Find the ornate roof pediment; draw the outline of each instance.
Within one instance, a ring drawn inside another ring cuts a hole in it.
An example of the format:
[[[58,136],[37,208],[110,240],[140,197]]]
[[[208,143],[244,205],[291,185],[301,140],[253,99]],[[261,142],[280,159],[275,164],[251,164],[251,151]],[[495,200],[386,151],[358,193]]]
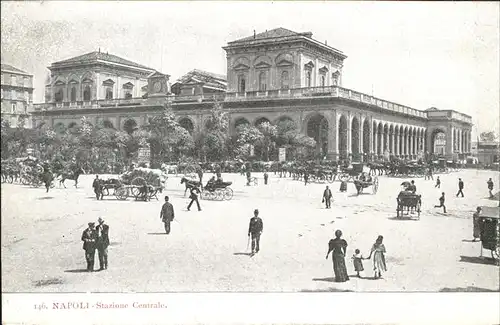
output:
[[[93,83],[93,80],[88,78],[84,78],[82,81],[82,83]]]
[[[76,81],[78,80],[72,79],[67,83],[70,84],[77,84],[80,82]]]
[[[239,65],[234,66],[234,70],[240,71],[243,70],[248,70],[250,67],[249,66],[242,63],[237,64]]]
[[[132,89],[134,86],[135,85],[130,82],[126,82],[128,83],[123,84],[123,88],[126,89]]]
[[[281,67],[285,66],[289,66],[293,65],[293,55],[289,53],[282,53],[277,56],[275,60],[277,66]]]
[[[314,64],[312,61],[309,61],[308,63],[303,66],[307,69],[310,69],[314,68],[315,65]]]
[[[55,86],[59,86],[67,84],[66,83],[60,80],[57,80],[54,84]]]
[[[111,86],[115,84],[115,83],[112,79],[108,79],[104,81],[103,82],[102,84],[106,86]]]
[[[338,70],[332,73],[332,77],[337,77],[341,74],[340,73]]]
[[[321,73],[325,74],[330,70],[325,66],[323,66],[323,67],[319,69],[320,74]]]
[[[261,61],[253,66],[258,69],[264,69],[272,67],[270,66],[272,65],[268,63],[263,61]]]

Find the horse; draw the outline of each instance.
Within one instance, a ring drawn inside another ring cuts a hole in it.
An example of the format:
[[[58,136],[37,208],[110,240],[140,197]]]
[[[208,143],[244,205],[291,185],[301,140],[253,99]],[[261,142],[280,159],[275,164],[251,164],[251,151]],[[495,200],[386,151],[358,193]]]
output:
[[[186,195],[186,193],[188,189],[190,190],[193,188],[201,187],[201,182],[197,182],[192,180],[190,180],[184,177],[182,177],[181,180],[181,184],[185,183],[185,187],[184,198]]]
[[[52,186],[52,182],[54,178],[54,175],[49,171],[44,171],[40,176],[40,178],[44,184],[46,188],[46,193],[48,193],[51,186]]]
[[[85,173],[85,172],[81,167],[77,167],[74,171],[70,172],[63,172],[56,177],[61,177],[60,181],[59,182],[59,187],[61,184],[65,187],[63,188],[66,188],[64,181],[67,179],[76,181],[75,182],[75,188],[77,188],[78,183],[78,179],[80,175]]]

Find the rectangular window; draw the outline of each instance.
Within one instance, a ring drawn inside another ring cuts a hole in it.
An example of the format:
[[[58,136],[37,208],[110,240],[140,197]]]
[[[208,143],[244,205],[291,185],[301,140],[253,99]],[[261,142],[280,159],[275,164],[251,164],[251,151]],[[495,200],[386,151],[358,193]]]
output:
[[[16,90],[11,90],[11,99],[15,100],[17,99],[17,95]]]
[[[16,103],[12,103],[12,109],[11,113],[16,113],[17,108]]]
[[[11,75],[11,81],[10,79],[11,83],[9,84],[14,85],[16,84],[16,76],[15,75]]]
[[[3,84],[4,84],[4,75],[2,72],[1,77],[1,82],[0,83]]]

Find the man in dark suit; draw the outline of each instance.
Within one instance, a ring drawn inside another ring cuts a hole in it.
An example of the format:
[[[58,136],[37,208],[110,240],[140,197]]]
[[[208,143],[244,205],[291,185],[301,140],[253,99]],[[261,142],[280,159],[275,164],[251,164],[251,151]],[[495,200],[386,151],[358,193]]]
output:
[[[464,184],[461,178],[459,178],[459,182],[458,185],[459,189],[456,195],[457,198],[460,193],[463,198],[464,196],[463,192]]]
[[[107,269],[108,265],[108,257],[109,235],[109,225],[105,224],[103,219],[99,216],[98,221],[99,224],[96,228],[97,234],[97,248],[100,267],[100,271],[101,270]]]
[[[93,182],[92,186],[94,190],[96,197],[96,198],[98,201],[100,197],[101,201],[103,197],[102,188],[102,183],[98,176],[97,174]]]
[[[446,206],[444,205],[445,201],[445,194],[443,191],[442,194],[440,198],[439,199],[440,205],[435,205],[435,208],[443,207],[443,212],[446,213]]]
[[[263,224],[262,219],[258,216],[259,212],[256,208],[254,211],[254,217],[250,219],[248,234],[249,238],[251,236],[252,243],[251,248],[252,246],[252,254],[258,253],[260,249],[260,237],[262,233],[263,229]]]
[[[97,234],[94,221],[87,224],[89,227],[83,231],[81,239],[84,243],[83,244],[83,248],[85,251],[85,256],[87,264],[87,272],[93,272],[94,268],[94,261],[96,246],[97,238]]]
[[[198,187],[193,186],[190,191],[191,191],[190,197],[191,201],[188,206],[187,209],[189,212],[193,202],[196,202],[198,209],[198,211],[201,211],[201,208],[198,199],[198,194],[200,193],[200,189],[199,191]]]
[[[173,206],[169,201],[169,197],[165,195],[165,202],[162,207],[160,215],[160,218],[164,224],[164,227],[167,235],[168,234],[170,233],[171,225],[171,221],[173,221],[175,216],[174,215],[174,210]]]
[[[326,190],[325,188],[323,195],[323,200],[322,200],[326,205],[326,209],[327,209],[331,208],[331,205],[332,193],[328,186],[326,186]]]

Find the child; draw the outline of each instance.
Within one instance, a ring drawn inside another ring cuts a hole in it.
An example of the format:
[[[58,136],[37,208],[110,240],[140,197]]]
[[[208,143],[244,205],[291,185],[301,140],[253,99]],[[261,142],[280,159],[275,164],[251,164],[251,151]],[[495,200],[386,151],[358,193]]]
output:
[[[382,276],[382,272],[387,270],[386,264],[385,261],[385,255],[386,251],[385,247],[383,243],[383,236],[378,236],[375,243],[373,245],[369,256],[368,259],[370,259],[372,255],[373,252],[374,254],[374,259],[373,261],[374,269],[375,275],[374,273],[374,278],[379,278]]]
[[[440,180],[439,176],[437,176],[435,188],[440,188],[441,181]]]
[[[356,248],[355,253],[352,257],[353,262],[355,271],[357,272],[357,277],[360,278],[360,272],[364,271],[362,260],[364,259],[361,254],[359,249],[357,249]]]

